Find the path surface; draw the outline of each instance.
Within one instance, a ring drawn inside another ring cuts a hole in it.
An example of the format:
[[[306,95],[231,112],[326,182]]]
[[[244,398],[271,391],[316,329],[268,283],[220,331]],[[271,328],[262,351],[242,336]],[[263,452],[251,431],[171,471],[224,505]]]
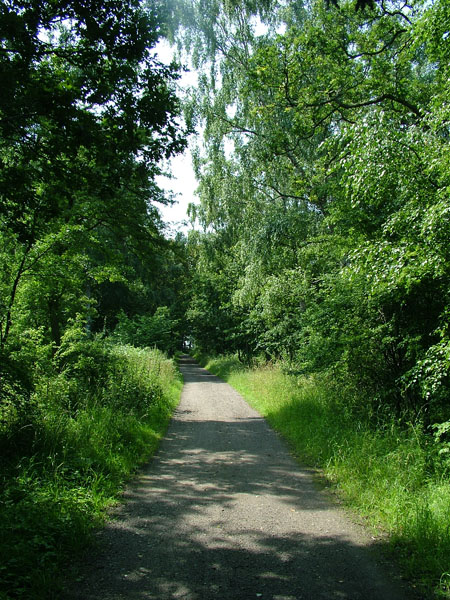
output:
[[[372,539],[329,502],[326,493],[318,491],[308,471],[302,470],[290,456],[284,445],[261,417],[248,406],[237,392],[186,357],[180,362],[185,384],[180,405],[156,456],[126,493],[126,503],[99,537],[99,552],[89,560],[84,580],[65,597],[71,600],[156,600],[182,599],[189,600],[245,600],[249,599],[276,600],[324,599],[405,600],[412,597],[376,563],[370,546]]]

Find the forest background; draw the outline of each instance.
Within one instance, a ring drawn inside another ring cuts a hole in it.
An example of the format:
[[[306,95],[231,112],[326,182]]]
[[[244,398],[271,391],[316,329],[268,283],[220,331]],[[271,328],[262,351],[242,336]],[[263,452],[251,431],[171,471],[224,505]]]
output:
[[[0,101],[0,230],[2,271],[0,277],[0,446],[3,455],[0,559],[1,597],[49,597],[61,561],[104,512],[104,508],[162,432],[181,388],[174,366],[161,352],[171,356],[190,338],[199,357],[228,353],[227,373],[244,370],[289,378],[286,403],[315,405],[315,414],[296,415],[311,439],[323,424],[320,449],[302,448],[303,455],[333,471],[349,455],[352,442],[364,458],[361,488],[397,463],[398,469],[384,487],[395,491],[396,510],[384,525],[395,537],[412,571],[445,596],[450,590],[450,488],[450,416],[449,412],[450,314],[450,152],[450,5],[448,1],[285,2],[272,0],[167,2],[60,0],[49,3],[9,0],[0,6],[0,68],[3,92]],[[184,150],[190,132],[204,132],[193,153],[200,203],[189,210],[201,229],[168,238],[156,206],[167,201],[156,182],[163,161]],[[160,63],[155,46],[162,36],[173,42],[198,72],[198,86],[176,96],[180,65]],[[382,466],[369,454],[376,438]],[[315,391],[301,401],[294,392],[298,389]],[[343,422],[341,438],[333,427],[336,421]]]

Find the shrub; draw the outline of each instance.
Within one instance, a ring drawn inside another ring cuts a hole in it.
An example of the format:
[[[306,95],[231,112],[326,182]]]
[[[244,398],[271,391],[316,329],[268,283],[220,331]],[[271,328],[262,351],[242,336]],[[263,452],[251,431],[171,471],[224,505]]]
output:
[[[0,596],[3,600],[19,598],[47,599],[55,594],[60,582],[61,566],[79,549],[88,542],[90,531],[104,519],[106,508],[113,502],[124,483],[137,466],[154,452],[180,394],[182,383],[173,363],[157,350],[146,350],[125,346],[116,346],[100,338],[89,340],[78,331],[66,337],[54,362],[54,375],[42,374],[32,394],[24,397],[18,389],[4,387],[11,400],[2,404],[4,416],[0,433],[0,450],[8,447],[0,471]]]

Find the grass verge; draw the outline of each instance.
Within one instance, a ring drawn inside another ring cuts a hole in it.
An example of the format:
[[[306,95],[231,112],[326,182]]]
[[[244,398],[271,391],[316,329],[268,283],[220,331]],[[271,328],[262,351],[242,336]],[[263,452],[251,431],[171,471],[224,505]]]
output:
[[[300,377],[286,374],[272,365],[247,370],[233,355],[203,360],[206,368],[229,383],[285,437],[296,456],[303,461],[320,468],[342,497],[363,516],[369,525],[388,536],[390,546],[406,575],[419,585],[425,595],[430,591],[437,598],[450,598],[450,487],[448,465],[443,462],[432,436],[425,434],[420,424],[405,424],[386,417],[375,426],[373,421],[360,408],[364,398],[350,397],[348,390],[340,389],[336,383],[326,376]]]
[[[156,350],[142,350],[131,347],[115,346],[103,351],[102,372],[96,379],[83,378],[81,371],[86,364],[92,369],[92,363],[86,360],[90,355],[98,356],[99,349],[90,347],[78,354],[73,368],[41,381],[27,407],[26,418],[14,423],[4,421],[0,436],[1,451],[6,459],[1,468],[0,517],[0,600],[20,599],[49,600],[58,598],[64,581],[61,576],[73,555],[88,543],[93,529],[102,523],[108,507],[116,501],[125,483],[138,467],[153,454],[180,397],[182,382],[173,362]]]

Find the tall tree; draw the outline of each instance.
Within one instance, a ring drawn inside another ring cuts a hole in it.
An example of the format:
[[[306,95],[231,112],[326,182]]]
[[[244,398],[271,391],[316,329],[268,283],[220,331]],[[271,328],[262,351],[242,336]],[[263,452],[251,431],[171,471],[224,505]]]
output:
[[[205,140],[196,157],[202,207],[197,212],[209,232],[228,240],[224,252],[233,257],[239,275],[228,291],[228,302],[240,315],[240,333],[251,331],[251,351],[285,357],[302,369],[339,368],[370,389],[373,398],[402,410],[426,411],[430,420],[442,411],[449,384],[444,374],[448,366],[448,246],[442,234],[448,208],[447,175],[448,15],[445,2],[407,4],[396,0],[370,3],[355,10],[354,3],[294,2],[248,3],[217,2],[209,13],[200,1],[192,4],[194,11],[205,12],[184,36],[203,72],[194,104],[205,127]]]
[[[0,200],[2,257],[5,265],[1,282],[0,321],[0,344],[4,349],[12,330],[15,310],[38,305],[53,341],[57,345],[66,319],[87,304],[95,281],[121,277],[117,268],[124,250],[140,255],[161,245],[160,222],[153,202],[164,200],[153,179],[159,172],[158,161],[184,149],[184,134],[178,122],[180,110],[172,85],[178,76],[176,65],[166,66],[160,62],[154,48],[163,28],[162,5],[155,3],[146,7],[134,0],[105,2],[65,0],[47,3],[32,0],[24,2],[3,2],[0,8],[0,71],[3,89],[0,101]]]

